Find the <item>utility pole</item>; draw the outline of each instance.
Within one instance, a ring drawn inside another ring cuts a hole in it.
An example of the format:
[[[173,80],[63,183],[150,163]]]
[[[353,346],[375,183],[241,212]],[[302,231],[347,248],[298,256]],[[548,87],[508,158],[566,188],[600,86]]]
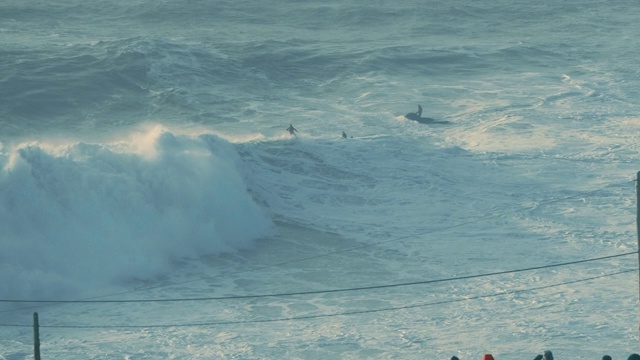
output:
[[[637,249],[638,253],[639,285],[639,297],[640,295],[640,170],[637,174],[636,185],[636,203],[637,207],[636,212],[637,239],[638,243]],[[640,333],[640,321],[639,323],[639,335]],[[640,307],[639,310],[640,312]]]
[[[33,318],[34,342],[34,360],[40,360],[40,345],[39,332],[39,328],[38,313],[34,311]]]

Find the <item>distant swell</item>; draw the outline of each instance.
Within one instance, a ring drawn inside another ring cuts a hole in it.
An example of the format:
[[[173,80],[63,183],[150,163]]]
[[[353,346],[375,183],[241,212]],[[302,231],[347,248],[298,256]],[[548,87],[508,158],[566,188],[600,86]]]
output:
[[[100,144],[78,143],[56,147],[38,143],[22,145],[0,153],[0,215],[3,220],[0,224],[0,297],[43,296],[64,296],[86,287],[98,287],[129,278],[147,279],[167,271],[174,260],[206,254],[234,251],[251,245],[251,241],[267,235],[272,231],[270,219],[254,202],[247,190],[239,165],[239,158],[229,143],[212,135],[179,136],[163,130],[156,130],[126,143]]]

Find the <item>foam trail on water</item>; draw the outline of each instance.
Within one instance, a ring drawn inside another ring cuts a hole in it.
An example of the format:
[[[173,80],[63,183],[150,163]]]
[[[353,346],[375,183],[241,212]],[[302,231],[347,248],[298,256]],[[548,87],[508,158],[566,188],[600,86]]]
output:
[[[49,146],[38,142],[0,150],[0,236],[0,298],[68,296],[88,287],[96,288],[131,278],[147,279],[169,270],[173,260],[207,254],[226,252],[248,247],[253,240],[269,235],[273,230],[269,217],[253,200],[246,187],[239,157],[231,144],[213,135],[203,134],[193,136],[177,135],[165,130],[155,130],[130,143],[93,144],[77,143],[61,146]]]

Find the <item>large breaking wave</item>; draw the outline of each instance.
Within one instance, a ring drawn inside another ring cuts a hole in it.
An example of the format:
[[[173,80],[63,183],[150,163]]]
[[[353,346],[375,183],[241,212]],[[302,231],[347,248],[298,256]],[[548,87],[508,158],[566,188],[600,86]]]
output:
[[[40,143],[23,144],[0,152],[0,247],[0,295],[4,297],[67,296],[89,286],[95,288],[131,278],[148,279],[168,270],[174,260],[206,254],[226,252],[248,247],[253,240],[266,236],[272,232],[271,220],[253,200],[247,189],[240,161],[232,145],[213,135],[207,134],[194,136],[178,135],[159,129],[127,142],[104,144],[77,143],[53,146]]]

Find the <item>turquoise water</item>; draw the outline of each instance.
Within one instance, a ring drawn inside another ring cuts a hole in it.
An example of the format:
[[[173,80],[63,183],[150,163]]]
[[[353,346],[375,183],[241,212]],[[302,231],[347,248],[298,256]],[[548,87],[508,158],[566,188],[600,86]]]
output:
[[[125,292],[128,299],[175,298],[283,293],[410,282],[511,270],[633,252],[636,248],[634,179],[640,150],[636,134],[640,129],[637,62],[640,7],[633,1],[474,2],[470,1],[325,2],[275,1],[114,1],[6,2],[0,5],[0,270],[0,299],[74,299]],[[632,272],[571,284],[578,280],[638,268],[632,255],[607,260],[478,280],[373,292],[198,303],[183,306],[79,305],[39,306],[43,325],[71,326],[64,330],[53,330],[42,340],[50,355],[63,358],[217,358],[451,358],[478,358],[488,351],[501,358],[526,358],[550,347],[559,358],[625,357],[637,347],[637,277]],[[10,359],[27,357],[30,337],[27,323],[33,308],[5,302],[0,313],[0,356]],[[403,118],[420,104],[424,115],[447,123],[426,125]],[[204,323],[219,325],[158,328],[143,325]],[[553,285],[536,291],[495,295],[510,289],[524,290]],[[121,328],[123,317],[143,329]],[[299,130],[296,137],[284,131],[292,123]],[[98,327],[81,336],[88,323]]]

